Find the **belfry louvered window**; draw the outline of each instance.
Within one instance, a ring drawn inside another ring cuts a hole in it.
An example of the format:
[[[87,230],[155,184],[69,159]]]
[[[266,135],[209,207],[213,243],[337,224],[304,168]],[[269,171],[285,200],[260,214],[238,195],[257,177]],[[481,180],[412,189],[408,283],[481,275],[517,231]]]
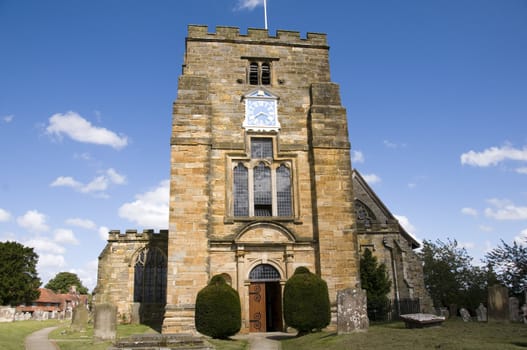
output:
[[[289,217],[293,216],[291,161],[274,160],[273,143],[273,138],[254,137],[250,141],[250,159],[234,161],[232,169],[233,184],[232,182],[233,213],[234,217]]]
[[[271,68],[270,63],[266,62],[250,62],[248,70],[248,80],[250,85],[271,85]]]

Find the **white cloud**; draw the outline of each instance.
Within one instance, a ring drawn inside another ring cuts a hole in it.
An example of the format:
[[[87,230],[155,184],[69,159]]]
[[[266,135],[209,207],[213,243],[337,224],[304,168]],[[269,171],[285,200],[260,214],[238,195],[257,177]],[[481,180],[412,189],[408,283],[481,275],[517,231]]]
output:
[[[104,191],[108,188],[109,184],[109,179],[103,175],[95,178],[87,184],[82,186],[80,190],[81,192],[85,193],[102,192]]]
[[[384,140],[383,143],[385,146],[385,147],[393,149],[402,148],[406,147],[406,144],[402,143],[400,144],[392,142],[388,140]]]
[[[522,167],[515,169],[516,172],[520,174],[527,174],[527,167]]]
[[[66,229],[56,229],[54,232],[54,240],[61,243],[78,245],[80,243],[79,242],[76,238],[72,230]]]
[[[8,123],[12,122],[14,118],[14,115],[6,115],[1,118],[3,122],[7,124]]]
[[[264,1],[265,0],[238,0],[238,3],[236,9],[240,10],[243,9],[253,10],[254,8],[258,6],[263,5]]]
[[[103,241],[107,241],[108,239],[109,231],[110,231],[108,227],[102,226],[98,229],[98,232],[100,237]]]
[[[500,147],[491,147],[481,152],[476,152],[472,150],[461,155],[461,163],[473,166],[485,167],[490,166],[494,166],[501,162],[508,160],[527,161],[527,147],[520,149],[515,148],[508,145]]]
[[[41,269],[50,268],[61,268],[65,266],[65,260],[63,256],[62,255],[48,254],[39,254],[38,267],[39,273]],[[49,273],[46,274],[49,275]]]
[[[414,225],[410,223],[410,221],[406,216],[398,215],[394,215],[394,216],[398,221],[401,226],[409,233],[413,235],[414,235],[416,229]]]
[[[11,220],[11,214],[7,211],[1,208],[0,209],[0,222],[6,222],[10,220]]]
[[[362,176],[365,181],[369,184],[371,185],[374,184],[381,182],[381,178],[375,174],[366,174]]]
[[[29,240],[25,242],[25,245],[32,247],[38,252],[40,257],[40,252],[52,253],[53,254],[60,255],[65,253],[65,248],[47,238],[35,238]]]
[[[497,220],[527,220],[527,207],[521,207],[514,205],[511,201],[507,200],[493,198],[488,200],[489,203],[495,207],[493,208],[485,208],[485,216],[493,218]]]
[[[86,263],[82,268],[78,269],[70,269],[69,272],[74,273],[78,276],[84,286],[88,288],[89,291],[92,291],[95,287],[97,283],[98,263],[98,259],[94,259]]]
[[[517,244],[525,246],[527,246],[527,229],[525,229],[521,231],[519,235],[514,238],[514,240]]]
[[[467,207],[465,207],[461,209],[461,213],[465,215],[477,217],[475,216],[478,216],[478,211],[475,209]]]
[[[118,173],[112,168],[111,168],[106,171],[106,174],[108,178],[112,183],[117,184],[124,184],[126,181],[126,177]]]
[[[71,177],[67,176],[60,176],[56,179],[49,185],[52,187],[70,187],[82,193],[92,193],[104,197],[108,196],[103,192],[108,189],[111,184],[121,185],[126,183],[126,177],[120,174],[112,168],[108,168],[103,174],[96,177],[89,182],[90,183],[85,184]]]
[[[363,153],[361,151],[357,151],[353,150],[351,153],[351,161],[354,163],[364,163],[365,160],[364,157]]]
[[[79,227],[87,229],[94,229],[96,228],[96,224],[92,221],[87,219],[77,218],[71,218],[66,220],[66,224],[73,226]]]
[[[145,193],[136,195],[136,199],[135,201],[123,204],[119,209],[119,216],[129,220],[144,228],[165,229],[168,227],[169,204],[169,180],[164,180],[153,190]]]
[[[83,187],[83,183],[79,182],[73,178],[68,176],[60,176],[54,180],[50,185],[52,187],[62,187],[81,188]]]
[[[119,135],[102,127],[93,126],[91,123],[75,112],[69,111],[64,114],[58,113],[50,117],[46,132],[50,135],[60,138],[65,135],[78,142],[88,143],[111,146],[116,149],[120,149],[128,145],[127,137],[123,135]]]
[[[31,232],[45,232],[49,230],[49,227],[46,223],[46,216],[36,210],[31,210],[26,212],[23,216],[18,217],[17,220],[18,225],[27,230]]]

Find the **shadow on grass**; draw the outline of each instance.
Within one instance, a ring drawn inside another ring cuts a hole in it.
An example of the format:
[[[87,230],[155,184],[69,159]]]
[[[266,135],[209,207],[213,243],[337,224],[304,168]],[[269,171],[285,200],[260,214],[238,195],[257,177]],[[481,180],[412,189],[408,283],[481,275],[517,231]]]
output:
[[[295,334],[279,334],[275,335],[272,335],[265,338],[267,338],[272,340],[276,340],[279,341],[294,338],[298,335]]]
[[[516,346],[523,347],[527,348],[527,342],[511,342],[511,344]]]

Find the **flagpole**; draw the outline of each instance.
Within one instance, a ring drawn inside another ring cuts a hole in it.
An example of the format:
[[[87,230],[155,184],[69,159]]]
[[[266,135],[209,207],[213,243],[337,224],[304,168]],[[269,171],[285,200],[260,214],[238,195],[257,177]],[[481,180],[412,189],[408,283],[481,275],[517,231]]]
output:
[[[263,27],[267,30],[268,29],[267,14],[267,2],[268,1],[264,0],[264,19],[265,27]]]

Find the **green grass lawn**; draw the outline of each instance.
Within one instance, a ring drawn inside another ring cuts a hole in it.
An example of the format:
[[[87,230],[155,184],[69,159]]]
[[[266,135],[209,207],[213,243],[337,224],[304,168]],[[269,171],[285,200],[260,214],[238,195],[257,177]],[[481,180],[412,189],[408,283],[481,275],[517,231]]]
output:
[[[19,350],[25,348],[24,343],[26,337],[30,334],[40,329],[60,325],[59,321],[53,320],[49,320],[47,321],[23,321],[4,323],[0,323],[0,349],[5,350]]]
[[[113,343],[109,341],[105,342],[95,341],[93,338],[93,326],[90,324],[84,332],[74,331],[70,328],[68,324],[55,330],[49,334],[49,339],[54,340],[61,350],[105,350]],[[154,330],[146,325],[117,325],[117,338],[125,338],[135,334],[158,333]],[[246,349],[247,341],[241,340],[220,340],[208,339],[208,341],[214,345],[217,350],[242,350]]]
[[[406,329],[402,322],[371,325],[367,332],[361,332],[348,335],[340,335],[330,332],[320,332],[301,337],[282,340],[282,350],[295,350],[299,349],[312,350],[374,350],[385,349],[468,350],[518,350],[527,349],[527,325],[516,323],[481,323],[473,322],[465,323],[459,319],[446,321],[441,327],[418,329]],[[75,332],[70,329],[70,322],[48,321],[23,321],[8,323],[0,323],[0,350],[17,350],[24,349],[24,340],[27,335],[39,329],[54,326],[59,326],[56,330],[49,334],[49,338],[54,340],[61,350],[106,350],[112,342],[94,342],[93,337],[93,328],[89,326],[85,332]],[[248,345],[246,340],[208,340],[219,350],[248,350]],[[122,338],[135,334],[148,333],[156,333],[153,329],[143,325],[119,325],[117,329],[117,337]]]
[[[60,327],[49,334],[49,339],[54,340],[61,350],[105,350],[113,343],[110,341],[102,342],[93,340],[93,325],[89,324],[85,331],[73,331],[70,327],[70,323],[68,323],[61,327]],[[117,325],[117,338],[124,338],[134,334],[153,333],[157,333],[152,329],[145,325]]]
[[[282,342],[282,350],[290,350],[303,349],[316,350],[320,349],[329,350],[350,350],[411,349],[472,350],[516,350],[527,349],[527,325],[516,323],[482,323],[472,322],[466,323],[458,319],[445,322],[442,326],[438,327],[419,329],[406,329],[403,322],[372,325],[367,332],[356,333],[349,335],[340,335],[328,332],[320,332],[301,337],[289,339]]]

